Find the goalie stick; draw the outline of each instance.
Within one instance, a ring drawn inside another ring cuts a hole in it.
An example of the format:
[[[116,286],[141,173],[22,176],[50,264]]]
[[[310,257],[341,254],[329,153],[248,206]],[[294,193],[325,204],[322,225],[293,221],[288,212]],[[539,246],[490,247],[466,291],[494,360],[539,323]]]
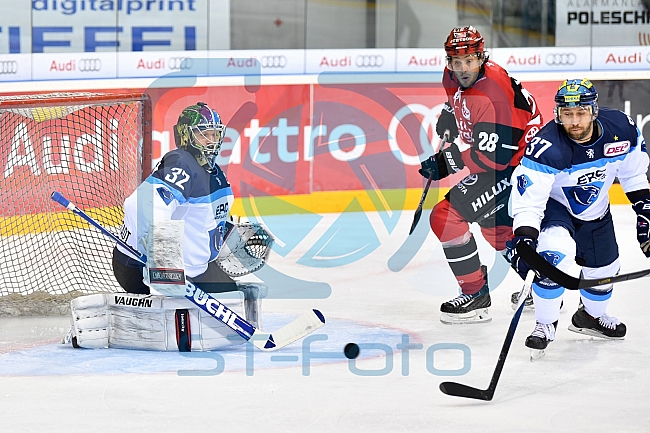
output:
[[[443,382],[438,386],[442,392],[448,395],[467,398],[471,398],[480,400],[491,401],[493,397],[502,371],[521,315],[525,304],[525,299],[530,291],[535,274],[531,269],[527,275],[523,286],[519,295],[519,299],[517,309],[512,319],[488,388],[484,390],[453,382]]]
[[[625,274],[621,274],[603,279],[589,279],[577,278],[563,272],[537,253],[535,249],[523,242],[519,242],[516,247],[518,252],[524,261],[542,275],[548,278],[568,290],[575,290],[593,287],[605,284],[609,284],[641,278],[650,276],[650,269],[643,270]]]
[[[318,310],[314,309],[310,312],[304,314],[288,324],[271,334],[258,330],[247,321],[193,284],[188,281],[186,287],[186,293],[185,298],[189,300],[211,316],[231,329],[245,340],[251,343],[261,351],[272,351],[282,348],[295,341],[311,333],[322,326],[326,322],[323,314]],[[147,259],[145,255],[134,249],[105,228],[82,210],[72,203],[56,190],[51,196],[53,200],[83,219],[120,245],[136,255],[141,262],[146,264]]]

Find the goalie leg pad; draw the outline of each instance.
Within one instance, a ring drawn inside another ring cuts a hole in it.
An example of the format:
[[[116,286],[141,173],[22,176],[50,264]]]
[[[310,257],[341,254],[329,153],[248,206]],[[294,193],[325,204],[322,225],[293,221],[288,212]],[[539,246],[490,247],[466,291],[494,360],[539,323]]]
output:
[[[246,342],[225,325],[198,308],[189,300],[182,298],[172,298],[160,296],[120,293],[112,294],[89,295],[77,298],[71,302],[73,335],[79,347],[90,348],[117,348],[168,351],[209,351]],[[218,300],[231,310],[244,317],[244,293],[239,291],[220,294]],[[184,317],[176,318],[183,312]]]

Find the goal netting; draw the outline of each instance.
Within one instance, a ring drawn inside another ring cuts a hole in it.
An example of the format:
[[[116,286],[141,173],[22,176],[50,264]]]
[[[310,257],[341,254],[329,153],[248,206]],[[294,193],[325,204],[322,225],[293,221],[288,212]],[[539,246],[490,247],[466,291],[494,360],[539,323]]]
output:
[[[151,166],[151,102],[146,94],[55,93],[43,95],[0,96],[0,169],[2,173],[2,186],[0,190],[0,316],[64,314],[68,309],[70,300],[76,296],[100,292],[121,291],[112,273],[111,260],[114,242],[50,199],[51,193],[57,190],[116,234],[123,220],[123,201],[149,173]]]

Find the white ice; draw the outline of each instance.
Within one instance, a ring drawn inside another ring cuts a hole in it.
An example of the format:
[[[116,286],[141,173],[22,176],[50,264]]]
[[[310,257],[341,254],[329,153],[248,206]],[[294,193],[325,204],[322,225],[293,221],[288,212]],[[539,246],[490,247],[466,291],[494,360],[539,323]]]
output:
[[[265,299],[264,304],[264,330],[272,331],[311,307],[322,310],[328,321],[310,340],[311,361],[307,362],[301,341],[271,354],[247,352],[245,346],[215,354],[182,354],[119,350],[80,350],[58,344],[66,329],[68,318],[0,318],[0,432],[129,432],[133,431],[188,432],[466,432],[650,432],[650,322],[645,289],[649,278],[617,284],[607,312],[627,324],[628,333],[624,341],[605,341],[568,332],[567,327],[578,303],[578,293],[567,291],[556,338],[542,358],[532,363],[523,341],[535,326],[533,313],[523,314],[493,401],[486,402],[447,396],[438,391],[439,382],[451,380],[483,389],[487,387],[513,313],[508,299],[523,283],[512,270],[500,285],[492,284],[492,323],[449,327],[439,322],[439,305],[458,293],[436,237],[429,233],[423,247],[401,271],[388,263],[407,237],[413,212],[391,215],[400,220],[391,232],[379,214],[367,214],[380,244],[370,255],[348,265],[328,268],[309,267],[297,263],[337,217],[326,214],[304,240],[284,256],[274,253],[270,262],[276,270],[299,279],[329,283],[332,294],[322,299]],[[633,210],[621,204],[612,208],[621,253],[622,273],[650,267],[636,243]],[[362,345],[360,358],[352,364],[342,357],[343,346],[352,340]],[[493,268],[494,254],[478,235],[483,261]],[[417,347],[405,353],[396,347],[405,339]],[[283,217],[290,228],[301,217]],[[469,348],[469,355],[464,357],[461,348]],[[426,228],[427,216],[419,223]]]

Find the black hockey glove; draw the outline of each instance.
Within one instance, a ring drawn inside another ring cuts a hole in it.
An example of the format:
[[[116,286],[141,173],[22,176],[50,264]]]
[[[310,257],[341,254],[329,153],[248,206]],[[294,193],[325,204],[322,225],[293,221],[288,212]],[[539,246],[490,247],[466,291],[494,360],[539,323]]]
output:
[[[449,130],[449,141],[452,142],[457,138],[459,134],[453,109],[447,101],[444,105],[436,125],[436,132],[439,137],[443,138],[446,131]]]
[[[422,176],[428,179],[431,173],[432,175],[432,180],[440,180],[464,168],[464,163],[460,152],[455,144],[452,144],[451,146],[438,152],[436,155],[430,157],[422,162],[422,168],[418,170]]]
[[[537,249],[538,241],[528,236],[516,236],[506,243],[507,252],[506,253],[506,258],[510,263],[512,268],[524,279],[525,279],[528,272],[531,268],[519,255],[516,249],[516,245],[520,242],[524,242],[535,249]]]
[[[637,221],[636,225],[637,233],[637,239],[643,252],[646,257],[650,257],[650,196],[636,202],[632,206],[637,215]]]

